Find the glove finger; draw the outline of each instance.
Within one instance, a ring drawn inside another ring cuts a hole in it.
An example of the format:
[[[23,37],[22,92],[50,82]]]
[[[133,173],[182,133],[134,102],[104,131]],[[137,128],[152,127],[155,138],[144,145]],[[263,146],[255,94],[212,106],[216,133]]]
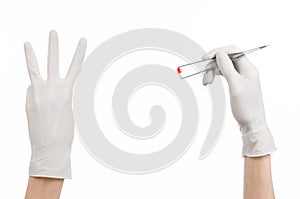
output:
[[[48,55],[48,69],[47,73],[48,75],[48,79],[51,79],[59,77],[59,67],[58,69],[59,63],[59,52],[58,39],[58,35],[56,31],[51,31],[49,35]]]
[[[233,63],[235,68],[239,74],[244,75],[252,74],[253,73],[257,70],[254,65],[250,62],[246,56],[242,56],[240,57],[232,60]],[[240,52],[242,51],[237,47],[233,45],[229,46],[227,46],[215,49],[215,50],[209,52],[207,55],[212,58],[215,57],[218,52],[222,51],[228,54]]]
[[[241,50],[239,50],[239,48],[233,45],[229,45],[231,46],[227,46],[219,48],[213,50],[208,53],[207,54],[208,57],[211,58],[215,58],[217,53],[220,52],[225,52],[227,54],[235,53],[237,52],[241,52]]]
[[[203,78],[202,84],[205,86],[212,83],[214,79],[215,74],[214,70],[207,70],[209,71],[205,71]]]
[[[213,61],[209,63],[206,67],[206,69],[212,68],[210,69],[212,70],[209,70],[205,71],[203,78],[203,85],[205,86],[209,84],[213,83],[214,79],[216,75],[220,75],[221,74],[217,71],[219,71],[215,62],[216,61]]]
[[[203,81],[202,82],[204,86],[209,85],[207,84],[212,84],[216,75],[220,75],[219,69],[218,69],[215,61],[211,61],[208,65],[207,63],[206,69],[211,68],[215,68],[210,70],[205,71],[203,78]],[[207,54],[207,53],[202,56],[203,61],[204,60],[207,60],[212,58]]]
[[[217,64],[221,72],[224,76],[228,82],[229,83],[230,83],[236,79],[238,76],[239,78],[239,73],[235,70],[234,66],[231,60],[225,52],[219,52],[216,54],[216,58]]]
[[[37,81],[38,81],[42,79],[40,74],[36,57],[33,49],[30,43],[28,42],[27,42],[24,44],[24,48],[26,60],[28,70],[30,79],[32,84],[35,85]]]
[[[236,59],[234,59],[232,60],[238,73],[244,76],[250,75],[251,74],[255,72],[256,71],[257,71],[256,67],[250,62],[248,58],[245,55],[240,57]]]
[[[82,38],[79,42],[75,53],[73,57],[72,62],[71,64],[67,75],[66,78],[70,79],[73,83],[74,82],[80,70],[83,63],[84,58],[86,50],[87,42],[85,38]]]
[[[213,71],[214,70],[208,70],[206,71],[205,71],[203,76],[202,83],[205,86],[212,83],[214,79],[214,75],[215,75]],[[206,60],[211,59],[207,53],[206,53],[202,56],[202,60]],[[208,63],[206,66],[206,70],[207,69],[210,67]]]

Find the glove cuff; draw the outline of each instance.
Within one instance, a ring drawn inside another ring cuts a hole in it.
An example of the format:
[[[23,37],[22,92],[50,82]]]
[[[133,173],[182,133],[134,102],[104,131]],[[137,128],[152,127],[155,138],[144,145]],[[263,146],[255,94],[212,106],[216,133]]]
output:
[[[252,157],[257,157],[267,155],[272,153],[277,150],[276,149],[274,141],[271,133],[267,125],[258,125],[254,128],[250,128],[252,129],[247,128],[243,128],[241,127],[243,145],[242,154],[243,156]]]
[[[60,178],[58,179],[71,179],[72,177],[71,172],[71,168],[70,151],[65,151],[62,153],[53,153],[53,151],[49,153],[45,153],[45,152],[41,153],[32,152],[32,155],[29,170],[29,175],[35,177]]]

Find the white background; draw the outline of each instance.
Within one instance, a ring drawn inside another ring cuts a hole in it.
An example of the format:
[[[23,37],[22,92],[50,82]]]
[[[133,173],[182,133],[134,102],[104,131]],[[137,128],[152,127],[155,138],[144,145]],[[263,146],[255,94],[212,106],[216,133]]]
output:
[[[269,43],[269,48],[248,56],[260,72],[267,119],[278,149],[272,156],[274,186],[277,198],[300,198],[299,187],[300,172],[299,121],[300,110],[299,79],[298,75],[300,71],[298,62],[300,41],[299,22],[300,15],[297,1],[261,1],[257,0],[247,1],[207,1],[164,1],[160,0],[144,1],[88,1],[61,1],[57,0],[47,1],[10,1],[0,2],[0,41],[0,57],[1,61],[0,72],[0,118],[1,124],[0,155],[0,198],[23,198],[27,184],[30,155],[30,147],[25,110],[25,95],[29,81],[23,51],[23,43],[28,40],[32,43],[37,55],[41,72],[45,77],[48,34],[49,30],[56,29],[60,37],[60,52],[61,74],[66,71],[80,36],[85,36],[88,41],[87,55],[106,39],[122,32],[139,28],[162,28],[177,31],[189,37],[198,43],[207,51],[225,45],[234,44],[243,49],[250,48]],[[61,198],[146,198],[242,198],[243,180],[243,160],[240,155],[242,145],[238,128],[230,110],[229,102],[227,100],[227,114],[222,137],[213,153],[203,161],[197,159],[207,130],[199,128],[199,135],[187,153],[178,161],[166,169],[156,173],[145,175],[129,175],[116,172],[98,163],[84,150],[77,136],[75,136],[72,153],[73,180],[65,180]],[[203,104],[198,106],[203,118],[200,122],[205,122],[205,115],[210,115],[208,108],[200,109],[209,105]],[[207,94],[199,79],[199,92],[196,96],[206,98]]]

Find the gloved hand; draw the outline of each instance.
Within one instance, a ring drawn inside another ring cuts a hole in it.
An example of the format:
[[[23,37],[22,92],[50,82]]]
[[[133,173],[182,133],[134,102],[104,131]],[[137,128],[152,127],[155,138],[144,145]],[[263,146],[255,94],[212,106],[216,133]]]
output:
[[[242,134],[243,146],[242,154],[245,156],[252,157],[261,156],[272,153],[276,150],[273,139],[266,122],[263,102],[258,72],[252,63],[251,64],[245,55],[237,59],[231,60],[227,54],[239,52],[241,51],[233,46],[228,47],[220,48],[212,51],[203,57],[203,59],[216,57],[216,63],[218,68],[214,70],[208,71],[204,74],[203,83],[205,85],[212,83],[215,75],[222,74],[227,80],[229,87],[231,107],[234,118],[236,119],[240,127],[240,130]]]
[[[71,170],[70,155],[74,132],[74,124],[72,110],[72,94],[74,82],[83,62],[86,48],[86,41],[83,37],[79,43],[67,75],[65,78],[60,78],[58,65],[58,37],[56,31],[51,31],[49,37],[48,60],[48,77],[46,81],[42,79],[40,75],[36,58],[30,43],[26,42],[24,46],[26,58],[31,84],[27,90],[26,105],[26,109],[32,152],[29,171],[29,175],[37,177],[64,178],[71,178]]]

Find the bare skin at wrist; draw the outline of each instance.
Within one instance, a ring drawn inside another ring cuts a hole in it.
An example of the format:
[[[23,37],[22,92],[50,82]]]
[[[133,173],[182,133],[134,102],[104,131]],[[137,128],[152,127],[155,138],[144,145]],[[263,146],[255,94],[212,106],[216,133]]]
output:
[[[28,185],[25,197],[25,199],[59,199],[61,192],[64,180],[64,179],[51,178],[39,177],[32,177],[30,176],[28,181]]]
[[[272,181],[271,166],[271,155],[265,155],[267,156],[257,157],[244,157],[244,199],[275,199]]]

